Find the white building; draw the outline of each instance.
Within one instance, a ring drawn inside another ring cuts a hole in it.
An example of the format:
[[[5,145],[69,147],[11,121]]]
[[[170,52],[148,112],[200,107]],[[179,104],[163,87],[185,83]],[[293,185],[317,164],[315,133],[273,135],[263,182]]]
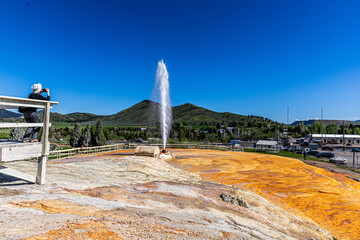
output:
[[[345,144],[353,144],[360,145],[360,135],[342,134],[310,134],[306,136],[306,139],[310,139],[313,141],[320,141],[323,139],[325,143],[343,144],[343,141],[345,141]]]
[[[280,144],[276,141],[263,140],[259,140],[256,144],[256,148],[259,149],[271,149],[271,148],[275,149],[280,147]]]

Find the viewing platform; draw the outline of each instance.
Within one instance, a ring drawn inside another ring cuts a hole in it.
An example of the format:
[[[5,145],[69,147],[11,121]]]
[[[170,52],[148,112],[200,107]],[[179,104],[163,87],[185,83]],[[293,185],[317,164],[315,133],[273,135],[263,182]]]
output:
[[[24,143],[16,141],[0,141],[0,162],[7,162],[11,161],[29,159],[37,157],[40,157],[42,154],[42,150],[43,144],[40,142],[29,143]],[[50,154],[49,153],[49,144],[47,147],[46,155]]]
[[[12,97],[4,96],[0,96],[0,109],[18,109],[18,107],[28,107],[40,109],[44,111],[42,123],[28,123],[0,122],[0,128],[16,128],[39,127],[43,127],[41,142],[25,143],[14,141],[0,141],[0,163],[19,160],[24,160],[39,157],[38,162],[38,169],[35,182],[39,184],[45,184],[46,163],[49,152],[50,145],[48,140],[50,123],[50,110],[53,106],[58,104],[58,102]],[[0,173],[8,173],[1,170],[5,168],[0,168]]]

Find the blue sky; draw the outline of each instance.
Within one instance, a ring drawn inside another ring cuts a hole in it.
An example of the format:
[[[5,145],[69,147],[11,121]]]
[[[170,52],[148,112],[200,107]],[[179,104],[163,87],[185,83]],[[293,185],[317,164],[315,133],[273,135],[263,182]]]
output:
[[[324,107],[324,117],[328,119],[360,119],[359,97],[360,81],[360,1],[261,1],[257,0],[241,1],[194,1],[148,1],[144,0],[122,1],[90,1],[46,0],[0,1],[0,71],[1,95],[28,97],[31,84],[39,82],[50,88],[52,99],[61,102],[53,110],[61,113],[86,112],[101,114],[110,114],[118,112],[145,99],[149,99],[154,85],[157,61],[164,59],[169,70],[172,105],[178,105],[189,102],[216,111],[263,116],[286,123],[286,108],[290,106],[290,120],[320,117],[320,108]]]

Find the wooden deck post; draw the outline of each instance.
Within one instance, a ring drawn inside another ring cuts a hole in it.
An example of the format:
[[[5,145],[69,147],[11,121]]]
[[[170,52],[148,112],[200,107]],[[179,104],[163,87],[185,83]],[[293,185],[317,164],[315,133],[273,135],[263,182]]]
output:
[[[38,161],[38,168],[36,180],[36,183],[41,185],[45,184],[46,170],[46,164],[48,156],[49,140],[48,142],[49,133],[50,113],[50,102],[47,102],[45,106],[43,124],[44,122],[42,141],[42,154]]]

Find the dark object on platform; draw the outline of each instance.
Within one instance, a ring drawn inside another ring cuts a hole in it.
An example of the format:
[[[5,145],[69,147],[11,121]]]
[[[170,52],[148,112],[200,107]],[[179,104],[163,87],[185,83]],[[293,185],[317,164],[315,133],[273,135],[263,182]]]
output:
[[[161,152],[161,153],[166,154],[169,152],[165,149],[164,148]]]
[[[352,152],[360,152],[360,148],[354,148],[353,147]]]

